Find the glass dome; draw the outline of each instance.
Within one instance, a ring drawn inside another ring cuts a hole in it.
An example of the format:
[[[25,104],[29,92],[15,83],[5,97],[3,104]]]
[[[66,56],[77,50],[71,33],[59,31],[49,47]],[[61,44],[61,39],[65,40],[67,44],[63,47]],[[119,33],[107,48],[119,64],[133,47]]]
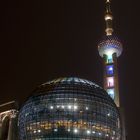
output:
[[[119,112],[114,102],[104,90],[100,87],[94,83],[87,80],[82,79],[78,78],[61,78],[46,83],[41,85],[34,91],[32,96],[27,100],[21,108],[19,114],[19,134],[20,140],[114,140],[121,140],[120,117]]]

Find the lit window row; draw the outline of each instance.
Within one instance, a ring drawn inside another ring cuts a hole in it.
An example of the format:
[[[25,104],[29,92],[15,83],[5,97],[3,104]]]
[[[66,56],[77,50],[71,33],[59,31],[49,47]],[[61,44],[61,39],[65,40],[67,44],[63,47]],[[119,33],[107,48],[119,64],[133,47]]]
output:
[[[118,139],[115,137],[115,134],[112,135],[107,133],[105,134],[101,132],[98,132],[89,130],[85,130],[86,134],[89,135],[95,134],[96,135],[101,136],[110,137],[111,135],[111,139],[116,139],[114,138]],[[69,132],[73,131],[72,132],[76,134],[80,133],[80,130],[76,128],[72,129],[68,128],[67,131]],[[33,133],[36,134],[37,133],[41,133],[41,132],[40,128],[39,130],[34,130]],[[52,130],[55,132],[58,132],[58,129],[56,128]],[[83,131],[82,132],[83,134]]]
[[[76,105],[70,105],[64,106],[66,105],[62,105],[52,106],[51,104],[50,109],[53,110],[54,108],[59,109],[66,109],[64,108],[71,110],[77,110],[78,108],[78,106]],[[89,107],[85,107],[85,110],[89,110]]]
[[[76,105],[72,106],[74,105],[63,106],[65,105],[59,106],[61,105],[57,105],[56,108],[59,109],[57,108],[62,108],[62,109],[66,108],[70,110],[72,109],[73,110],[77,110],[78,108],[78,106]],[[55,107],[54,106],[50,106],[50,108],[52,111]],[[85,107],[85,110],[89,110],[89,107]],[[112,93],[111,89],[108,90],[110,90],[109,93],[110,95]],[[80,111],[81,114],[83,111]],[[107,115],[107,117],[109,113],[110,114],[109,112]],[[110,115],[109,114],[109,116],[110,116]]]
[[[101,127],[99,124],[93,125],[92,126],[88,124],[90,123],[86,122],[80,121],[79,122],[63,121],[56,121],[58,122],[54,122],[52,126],[52,123],[44,122],[38,123],[40,122],[29,124],[31,125],[27,126],[27,131],[30,133],[40,133],[42,129],[42,132],[47,131],[54,130],[56,133],[60,128],[64,128],[68,131],[78,131],[80,129],[85,131],[86,129],[88,134],[93,133],[97,131],[99,132],[99,131],[103,133],[103,134],[108,133],[115,135],[116,135],[116,132],[111,130],[112,129],[108,127],[103,125]],[[110,113],[108,113],[107,116],[110,117]],[[69,129],[71,128],[76,128],[74,129]],[[92,133],[91,131],[90,129],[92,129]],[[37,127],[37,131],[36,129]]]

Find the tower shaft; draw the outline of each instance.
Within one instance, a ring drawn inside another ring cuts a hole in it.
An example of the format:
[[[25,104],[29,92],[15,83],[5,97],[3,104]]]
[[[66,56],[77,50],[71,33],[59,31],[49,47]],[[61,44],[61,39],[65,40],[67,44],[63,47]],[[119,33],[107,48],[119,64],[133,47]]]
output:
[[[110,59],[107,55],[104,55],[103,59],[104,69],[104,88],[114,101],[118,108],[120,105],[119,92],[118,77],[117,61],[117,57],[115,53],[111,56],[110,55]]]
[[[106,4],[105,17],[104,17],[106,25],[105,32],[106,34],[103,40],[102,39],[98,46],[98,50],[100,55],[103,59],[104,67],[104,88],[114,101],[116,103],[117,107],[120,107],[119,91],[118,76],[117,62],[117,58],[121,55],[122,51],[122,43],[120,41],[113,33],[114,29],[113,31],[112,21],[113,23],[113,17],[111,9],[111,4],[110,0],[106,0]]]

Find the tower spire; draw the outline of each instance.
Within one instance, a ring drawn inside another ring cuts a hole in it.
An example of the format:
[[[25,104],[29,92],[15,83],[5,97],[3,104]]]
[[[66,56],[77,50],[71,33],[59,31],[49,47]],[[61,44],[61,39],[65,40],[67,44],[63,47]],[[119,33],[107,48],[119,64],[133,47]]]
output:
[[[105,30],[106,34],[104,38],[100,42],[98,45],[98,50],[100,55],[103,59],[104,65],[104,88],[107,92],[112,98],[118,107],[120,106],[119,89],[118,75],[117,62],[117,58],[121,55],[122,51],[123,50],[121,41],[118,38],[118,37],[113,34],[113,27],[112,25],[113,17],[111,9],[111,0],[105,0],[106,2],[106,9],[104,18],[106,23],[106,28]]]
[[[111,13],[110,2],[111,4],[110,0],[106,0],[106,11],[107,13]]]
[[[107,36],[112,35],[113,31],[112,23],[113,19],[113,16],[111,10],[111,4],[110,0],[106,0],[106,8],[105,15],[104,19],[105,17],[106,27],[105,31]]]

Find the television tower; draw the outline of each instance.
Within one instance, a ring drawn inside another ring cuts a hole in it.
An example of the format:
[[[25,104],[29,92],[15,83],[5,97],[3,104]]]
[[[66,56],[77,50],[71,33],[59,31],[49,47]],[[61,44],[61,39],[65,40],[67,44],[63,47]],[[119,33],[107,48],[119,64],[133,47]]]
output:
[[[113,27],[112,25],[113,17],[111,9],[111,2],[110,0],[106,0],[106,9],[104,19],[105,19],[106,27],[105,31],[105,35],[101,41],[99,42],[98,46],[98,50],[100,55],[103,59],[104,65],[104,88],[107,92],[112,98],[118,107],[120,107],[119,91],[118,82],[118,77],[117,62],[117,58],[121,55],[123,48],[122,49],[122,44],[118,38],[118,37],[113,34]]]

